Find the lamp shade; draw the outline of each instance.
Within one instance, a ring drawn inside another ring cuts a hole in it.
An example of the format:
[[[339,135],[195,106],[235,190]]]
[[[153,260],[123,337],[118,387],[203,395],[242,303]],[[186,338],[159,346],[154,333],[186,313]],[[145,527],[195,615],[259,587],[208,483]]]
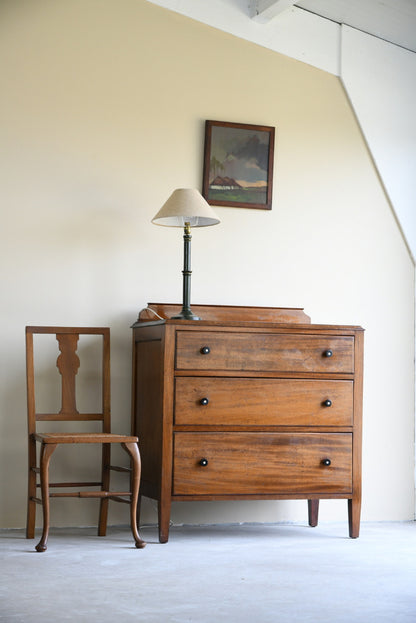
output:
[[[185,223],[189,223],[190,227],[200,227],[218,224],[220,221],[211,207],[197,189],[176,189],[167,200],[159,211],[152,220],[152,223],[163,226],[184,227]]]

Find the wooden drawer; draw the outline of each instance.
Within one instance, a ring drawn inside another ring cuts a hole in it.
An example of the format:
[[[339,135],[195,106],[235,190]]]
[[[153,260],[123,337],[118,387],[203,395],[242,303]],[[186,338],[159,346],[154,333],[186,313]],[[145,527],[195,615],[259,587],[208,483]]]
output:
[[[208,433],[178,432],[174,436],[173,495],[235,495],[326,494],[330,493],[347,494],[352,491],[352,435],[348,433],[297,433]],[[206,467],[199,464],[203,458],[207,461]],[[328,458],[331,463],[328,467],[322,462]]]
[[[204,426],[210,425],[259,426],[353,426],[353,382],[344,380],[267,379],[259,378],[177,377],[175,381],[175,415],[174,424],[179,425]],[[330,401],[330,405],[325,405],[326,401]]]
[[[176,354],[176,370],[220,370],[273,372],[354,373],[354,338],[347,336],[336,336],[293,334],[272,334],[268,333],[200,331],[177,331]]]

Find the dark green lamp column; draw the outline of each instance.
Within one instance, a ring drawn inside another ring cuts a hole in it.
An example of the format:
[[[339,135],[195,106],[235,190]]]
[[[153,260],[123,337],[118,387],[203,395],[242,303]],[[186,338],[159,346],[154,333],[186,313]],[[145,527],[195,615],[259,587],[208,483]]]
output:
[[[173,317],[174,319],[195,320],[200,320],[200,318],[192,313],[190,305],[191,275],[191,228],[207,226],[218,224],[220,221],[211,207],[196,189],[176,189],[162,207],[152,220],[154,224],[166,226],[179,227],[184,228],[184,262],[182,274],[183,274],[183,300],[181,313]]]
[[[190,224],[186,221],[184,229],[184,234],[183,238],[184,242],[184,264],[182,273],[183,275],[183,303],[181,312],[171,318],[175,319],[200,320],[200,317],[194,315],[190,307],[190,299],[191,277],[192,272],[191,269],[191,229]]]

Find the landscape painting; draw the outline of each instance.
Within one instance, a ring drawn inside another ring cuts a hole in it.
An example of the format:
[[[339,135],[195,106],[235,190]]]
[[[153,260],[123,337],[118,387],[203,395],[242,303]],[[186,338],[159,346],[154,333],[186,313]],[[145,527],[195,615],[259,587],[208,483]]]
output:
[[[250,208],[271,209],[272,201],[274,138],[274,127],[226,122],[206,121],[205,134],[204,164],[203,181],[203,195],[210,205]]]

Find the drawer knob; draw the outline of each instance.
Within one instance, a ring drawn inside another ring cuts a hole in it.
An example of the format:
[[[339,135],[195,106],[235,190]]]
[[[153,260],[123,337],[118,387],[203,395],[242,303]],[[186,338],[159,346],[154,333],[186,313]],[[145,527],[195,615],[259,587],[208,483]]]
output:
[[[205,346],[200,349],[201,354],[206,355],[210,353],[210,348],[207,346]]]
[[[328,458],[322,460],[322,464],[326,466],[330,466],[331,464],[331,460]]]
[[[332,405],[332,401],[330,399],[326,399],[323,404],[326,407],[331,407]]]
[[[328,357],[332,357],[333,353],[333,351],[329,349],[325,351],[324,352],[324,356],[330,358]]]
[[[204,397],[200,399],[200,404],[204,406],[208,405],[209,401],[209,399],[205,397]]]
[[[208,464],[208,460],[205,458],[201,458],[199,462],[199,465],[203,467],[206,467]]]

